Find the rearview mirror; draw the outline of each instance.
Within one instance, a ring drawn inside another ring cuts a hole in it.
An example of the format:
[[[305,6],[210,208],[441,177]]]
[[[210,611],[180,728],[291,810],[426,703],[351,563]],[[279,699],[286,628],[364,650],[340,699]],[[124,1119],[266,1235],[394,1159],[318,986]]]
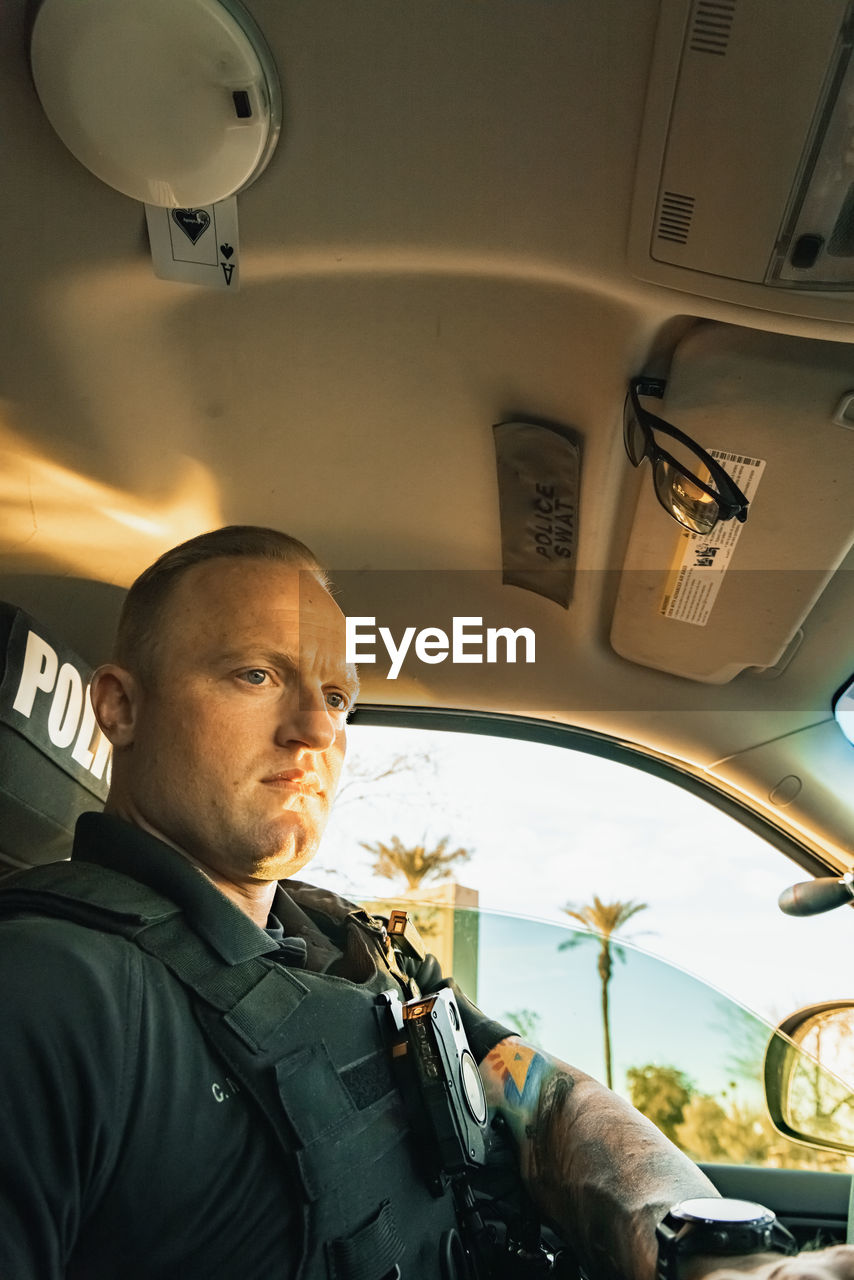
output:
[[[764,1069],[766,1099],[772,1123],[786,1137],[818,1147],[854,1153],[854,1000],[842,1000],[813,1005],[794,1013],[780,1023],[766,1050]]]

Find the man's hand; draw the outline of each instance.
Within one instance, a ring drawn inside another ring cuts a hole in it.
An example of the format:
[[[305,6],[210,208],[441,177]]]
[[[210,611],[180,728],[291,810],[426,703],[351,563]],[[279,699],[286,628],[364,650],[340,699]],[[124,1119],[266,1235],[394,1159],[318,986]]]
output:
[[[807,1251],[791,1257],[767,1254],[736,1260],[711,1260],[695,1260],[699,1265],[696,1270],[686,1268],[684,1280],[726,1280],[776,1280],[854,1280],[854,1246],[840,1245],[817,1251]]]

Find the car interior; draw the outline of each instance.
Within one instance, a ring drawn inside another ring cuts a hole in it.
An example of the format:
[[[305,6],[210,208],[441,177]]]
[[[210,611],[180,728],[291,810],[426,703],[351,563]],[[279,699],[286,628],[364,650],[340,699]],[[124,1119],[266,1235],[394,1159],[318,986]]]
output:
[[[227,523],[275,526],[303,539],[328,568],[360,668],[362,691],[353,727],[404,727],[536,743],[619,762],[695,794],[760,836],[791,881],[828,880],[847,916],[854,824],[854,747],[845,734],[845,689],[854,672],[846,637],[854,628],[854,59],[854,12],[848,0],[601,0],[181,0],[8,0],[0,33],[3,199],[0,503],[0,858],[9,870],[65,857],[76,815],[104,803],[110,763],[85,693],[91,669],[107,657],[124,590],[166,548]],[[843,1125],[848,1088],[820,1133],[794,1114],[801,1062],[822,1057],[808,1033],[817,1018],[848,1016],[850,974],[827,971],[826,1002],[783,1024],[762,1070],[768,1116],[801,1157],[702,1161],[721,1190],[770,1205],[804,1242],[848,1240],[854,1125]],[[691,880],[693,848],[687,838],[677,873]]]

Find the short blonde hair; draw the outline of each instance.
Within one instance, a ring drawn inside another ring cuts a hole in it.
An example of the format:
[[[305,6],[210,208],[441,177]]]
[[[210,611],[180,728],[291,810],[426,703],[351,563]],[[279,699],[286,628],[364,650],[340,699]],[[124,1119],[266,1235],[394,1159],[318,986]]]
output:
[[[176,584],[187,570],[200,563],[221,558],[243,557],[273,561],[309,571],[328,590],[328,576],[308,547],[296,538],[275,529],[249,525],[231,525],[203,533],[165,552],[137,578],[128,591],[119,619],[114,650],[114,660],[144,680],[151,678],[165,607]]]

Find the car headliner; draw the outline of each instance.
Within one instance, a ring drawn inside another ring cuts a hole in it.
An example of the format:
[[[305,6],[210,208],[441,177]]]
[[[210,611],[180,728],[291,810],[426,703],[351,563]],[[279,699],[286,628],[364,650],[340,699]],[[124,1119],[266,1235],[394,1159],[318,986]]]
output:
[[[461,587],[456,611],[536,627],[537,664],[473,671],[446,663],[394,683],[364,668],[364,696],[371,705],[479,709],[579,726],[674,761],[759,811],[838,867],[850,865],[852,751],[831,721],[831,696],[849,674],[854,595],[839,547],[814,546],[812,567],[835,574],[790,626],[785,572],[765,612],[780,608],[779,648],[804,633],[778,670],[744,672],[721,684],[690,679],[619,657],[608,639],[639,496],[651,494],[648,466],[633,472],[622,451],[621,416],[627,378],[647,368],[666,371],[679,342],[705,321],[845,345],[854,337],[851,295],[783,295],[759,285],[709,286],[705,275],[664,271],[658,284],[640,277],[627,253],[649,144],[642,137],[645,103],[679,66],[655,32],[687,22],[688,3],[648,0],[583,5],[577,0],[247,0],[276,57],[285,97],[284,135],[268,169],[239,199],[243,288],[234,296],[154,279],[140,205],[99,182],[70,156],[44,117],[28,73],[26,0],[8,0],[2,32],[3,370],[0,397],[0,594],[42,618],[92,663],[104,658],[123,589],[162,549],[223,522],[271,524],[303,538],[337,577],[344,611],[364,613],[363,592],[400,619],[424,609],[437,573]],[[567,425],[583,444],[581,523],[574,599],[568,610],[500,582],[501,550],[492,424],[513,416]],[[797,504],[775,515],[779,560],[752,568],[785,569],[814,510],[828,501],[825,478],[790,460]],[[809,0],[745,0],[740,20],[800,28]],[[779,462],[801,426],[800,409],[765,387],[765,406],[779,422]],[[797,79],[799,66],[767,62],[750,88],[757,106]],[[776,803],[770,795],[789,776],[803,784],[794,799]],[[732,235],[736,238],[750,191],[737,190]],[[845,485],[832,496],[844,517]]]

